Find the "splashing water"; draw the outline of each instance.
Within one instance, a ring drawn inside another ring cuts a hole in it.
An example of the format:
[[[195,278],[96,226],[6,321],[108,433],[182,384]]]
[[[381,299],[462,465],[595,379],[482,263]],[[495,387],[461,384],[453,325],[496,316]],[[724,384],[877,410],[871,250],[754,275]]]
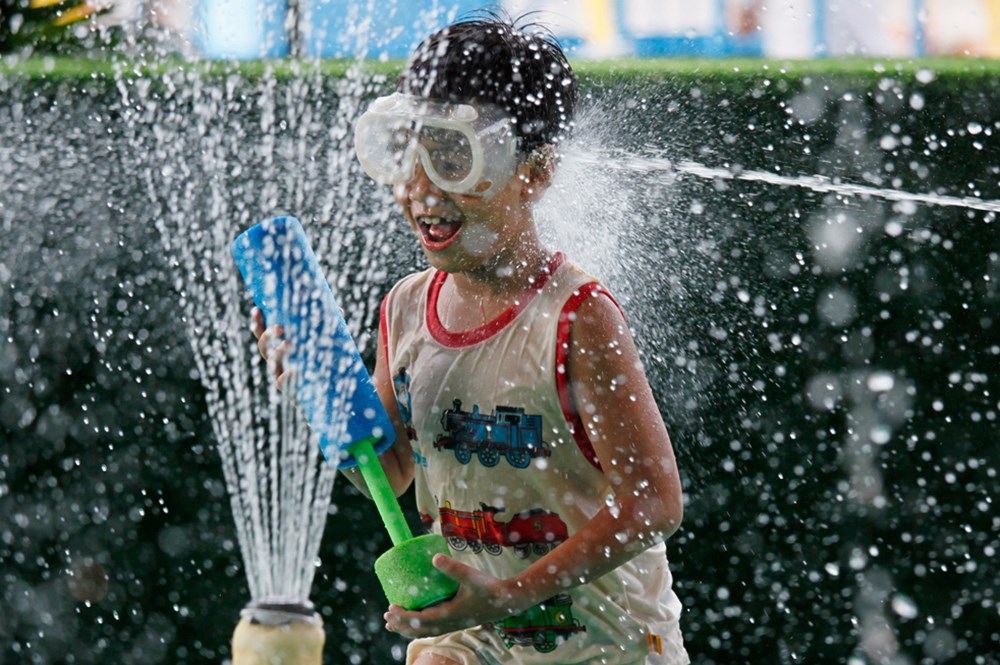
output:
[[[250,302],[232,262],[228,247],[238,233],[278,207],[279,196],[293,209],[305,207],[305,199],[329,183],[321,202],[322,216],[334,223],[355,217],[359,195],[337,184],[337,174],[351,174],[350,153],[335,139],[324,154],[314,155],[307,136],[323,130],[314,106],[298,101],[318,79],[303,79],[285,89],[283,99],[274,91],[275,79],[264,77],[258,97],[248,101],[235,97],[235,81],[225,88],[202,86],[199,80],[177,81],[178,89],[186,82],[192,92],[167,98],[177,106],[157,115],[153,136],[134,136],[142,151],[162,159],[159,173],[148,169],[144,172],[147,197],[161,208],[155,222],[163,247],[176,269],[184,317],[212,421],[253,601],[308,601],[336,471],[324,459],[293,396],[278,392],[248,330]],[[349,75],[336,90],[338,102],[331,130],[341,138],[356,113],[365,83]],[[242,110],[244,103],[257,107],[259,138],[208,119]],[[218,176],[225,173],[239,180],[247,162],[256,164],[262,186],[256,208],[247,204],[241,186]],[[327,267],[342,265],[348,245],[322,233],[318,247]],[[197,153],[204,173],[213,174],[206,183],[192,178],[185,161]],[[152,99],[128,99],[133,92],[123,90],[126,105],[149,109]],[[360,249],[363,253],[380,238],[376,231]],[[329,171],[316,170],[324,162]]]
[[[846,512],[859,528],[844,543],[851,555],[844,565],[858,575],[855,589],[858,649],[867,656],[908,662],[901,639],[916,602],[886,604],[905,572],[886,564],[877,523],[893,505],[894,479],[886,471],[886,455],[916,421],[921,384],[913,368],[876,354],[873,329],[890,318],[888,304],[896,299],[889,271],[870,268],[880,245],[893,244],[887,262],[900,266],[900,292],[907,290],[907,255],[918,265],[921,242],[951,247],[944,215],[965,218],[956,237],[994,225],[1000,200],[868,186],[821,175],[785,175],[762,170],[709,166],[651,146],[667,143],[663,138],[639,148],[622,149],[621,125],[599,106],[583,114],[576,137],[566,151],[552,188],[538,208],[543,234],[605,280],[630,314],[650,379],[661,392],[671,429],[697,431],[681,446],[704,446],[680,455],[692,460],[716,447],[710,437],[719,401],[740,414],[739,426],[726,434],[729,454],[719,461],[723,469],[738,472],[756,454],[777,455],[807,443],[795,474],[819,465],[826,436],[840,437],[838,471],[829,482],[828,502],[846,500]],[[803,391],[816,413],[843,413],[846,425],[812,432],[795,429],[796,415],[772,415],[778,422],[760,425],[764,413],[782,413],[768,402],[768,392],[789,389]],[[815,515],[774,514],[772,504],[759,505],[760,533],[749,527],[735,538],[737,549],[761,542],[795,542],[799,538],[782,527],[786,519],[815,520]],[[792,358],[840,332],[844,367],[830,373],[823,368],[830,356],[818,356],[809,374],[795,376]],[[715,505],[726,506],[731,488],[720,481],[705,492],[711,499],[692,502],[692,515],[711,514]],[[799,304],[800,294],[815,288],[803,275],[831,281],[812,308]],[[882,309],[864,320],[865,276]],[[741,275],[727,263],[759,256],[759,272]],[[781,226],[780,210],[790,219],[805,218],[803,240],[788,241],[802,231]],[[979,342],[979,351],[968,353],[970,366],[988,363],[989,347]],[[795,496],[800,483],[779,475],[772,481]],[[740,202],[715,215],[713,195]],[[801,191],[787,208],[775,203],[789,187]],[[818,569],[802,576],[811,583],[837,575]],[[773,215],[741,214],[739,208],[757,206]],[[770,592],[783,588],[788,580],[770,577]],[[834,522],[844,518],[825,505],[819,510]],[[995,413],[985,393],[979,403],[988,413]],[[765,563],[752,574],[768,582]],[[697,475],[700,461],[687,468],[688,480]],[[996,267],[980,277],[989,285]],[[771,241],[755,247],[754,235]],[[765,191],[738,185],[764,185]],[[726,519],[719,530],[733,528]]]
[[[606,281],[630,314],[652,382],[679,442],[691,499],[687,531],[725,539],[733,565],[704,575],[739,570],[749,598],[741,611],[777,605],[774,617],[817,615],[795,604],[799,589],[822,589],[804,600],[825,611],[830,599],[856,594],[866,650],[894,650],[901,621],[929,614],[927,593],[895,589],[901,570],[871,563],[875,513],[894,500],[886,460],[903,465],[925,434],[914,425],[927,392],[915,368],[873,351],[882,315],[914,322],[898,345],[935,362],[936,348],[947,343],[949,319],[922,320],[908,299],[929,291],[927,251],[946,253],[948,234],[924,218],[929,210],[985,213],[968,224],[992,223],[997,201],[871,188],[812,175],[792,176],[711,166],[656,149],[625,149],[621,134],[630,130],[597,105],[587,110],[538,213],[543,236]],[[0,204],[0,224],[17,239],[0,252],[0,278],[14,280],[19,316],[30,301],[61,290],[69,302],[98,300],[84,284],[88,271],[113,281],[118,224],[155,220],[154,246],[128,247],[142,264],[161,253],[171,265],[166,299],[178,302],[179,315],[157,324],[189,339],[199,380],[204,385],[252,598],[308,598],[335,473],[325,464],[292,402],[275,391],[247,328],[250,304],[227,251],[235,234],[264,217],[286,212],[301,217],[362,348],[370,352],[380,296],[401,273],[422,267],[419,251],[404,230],[389,192],[373,187],[356,167],[348,136],[364,100],[383,90],[387,81],[354,74],[334,83],[306,74],[286,82],[269,75],[250,82],[234,72],[212,81],[193,73],[169,72],[159,80],[118,80],[120,123],[106,139],[103,109],[84,106],[90,132],[58,126],[58,108],[22,138],[0,125],[0,173],[11,185]],[[696,608],[691,635],[715,635],[731,618],[734,644],[768,640],[750,635],[726,584],[711,579],[712,595],[694,584],[681,590]],[[953,370],[970,422],[992,423],[990,352],[954,351]],[[47,337],[44,323],[10,321],[2,372],[39,357],[34,335],[55,355],[70,353]],[[982,279],[961,293],[972,305],[989,303],[999,273],[995,259],[965,273]],[[52,270],[19,282],[32,272],[32,255],[50,260],[65,247],[75,265],[60,282]],[[59,419],[16,389],[4,401],[51,424]],[[67,136],[73,162],[93,167],[64,171],[57,183],[46,182],[62,161],[59,137]],[[987,487],[970,474],[987,466],[972,453],[954,486]],[[130,331],[113,331],[101,322],[83,330],[101,346]],[[911,458],[946,467],[950,454],[928,446]],[[863,526],[842,541],[828,526],[853,518]],[[678,546],[711,559],[715,550],[689,538]],[[75,243],[57,243],[60,225],[80,230]],[[846,560],[805,561],[810,548]],[[886,245],[884,260],[866,264],[870,247]],[[982,551],[993,547],[986,529],[975,527]],[[825,244],[812,241],[817,228],[835,231]],[[43,380],[17,378],[44,397]],[[86,416],[104,427],[97,404]],[[909,557],[923,542],[916,539],[905,546]],[[66,308],[44,315],[58,323]],[[778,636],[787,625],[762,628]],[[143,357],[139,368],[164,360]],[[843,579],[848,592],[828,586]],[[939,550],[930,564],[950,556]]]

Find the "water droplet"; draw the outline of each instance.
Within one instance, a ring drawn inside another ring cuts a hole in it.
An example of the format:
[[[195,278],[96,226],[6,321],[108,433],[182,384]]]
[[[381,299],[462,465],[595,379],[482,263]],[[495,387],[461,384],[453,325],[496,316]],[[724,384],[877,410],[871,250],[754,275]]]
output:
[[[880,146],[883,150],[890,151],[896,149],[899,145],[899,140],[895,136],[891,135],[884,135],[880,140]]]
[[[879,445],[884,445],[890,441],[892,432],[888,426],[884,425],[878,425],[870,429],[869,437],[872,442]]]
[[[867,386],[870,391],[875,392],[886,392],[890,390],[894,387],[895,383],[894,377],[890,374],[886,372],[877,372],[870,374],[867,380]]]

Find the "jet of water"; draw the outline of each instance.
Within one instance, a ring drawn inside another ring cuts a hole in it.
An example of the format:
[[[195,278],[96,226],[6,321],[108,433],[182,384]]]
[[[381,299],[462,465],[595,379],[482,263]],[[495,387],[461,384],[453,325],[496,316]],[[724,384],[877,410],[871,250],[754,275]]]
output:
[[[650,154],[626,153],[614,156],[580,155],[578,159],[593,164],[601,164],[610,169],[645,174],[660,172],[693,176],[704,179],[735,180],[764,183],[778,186],[803,188],[820,193],[832,193],[844,196],[872,197],[890,201],[946,207],[955,207],[994,213],[1000,213],[1000,201],[988,200],[967,196],[961,197],[928,193],[913,193],[901,190],[862,185],[820,175],[807,175],[789,176],[760,170],[714,167],[687,160],[674,162],[661,154],[654,152]]]

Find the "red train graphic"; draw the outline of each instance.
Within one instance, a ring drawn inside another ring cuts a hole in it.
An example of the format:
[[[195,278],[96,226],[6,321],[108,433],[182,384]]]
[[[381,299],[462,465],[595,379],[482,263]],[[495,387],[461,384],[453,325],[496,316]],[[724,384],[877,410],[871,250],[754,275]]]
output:
[[[480,463],[486,467],[496,466],[502,456],[515,468],[527,468],[532,458],[549,456],[551,452],[542,439],[542,416],[526,414],[523,408],[497,405],[495,412],[487,415],[481,413],[475,404],[470,412],[462,411],[462,401],[455,399],[452,407],[442,414],[441,423],[444,433],[437,436],[433,444],[435,449],[453,450],[456,458],[462,464],[468,464],[475,453]]]
[[[535,509],[518,513],[508,522],[497,521],[496,517],[503,509],[480,503],[481,509],[473,512],[454,510],[447,501],[445,506],[439,508],[442,534],[454,550],[459,551],[469,548],[477,554],[483,550],[492,555],[500,555],[503,547],[512,547],[518,558],[525,558],[532,552],[539,555],[545,554],[568,538],[567,526],[557,514],[541,509]]]

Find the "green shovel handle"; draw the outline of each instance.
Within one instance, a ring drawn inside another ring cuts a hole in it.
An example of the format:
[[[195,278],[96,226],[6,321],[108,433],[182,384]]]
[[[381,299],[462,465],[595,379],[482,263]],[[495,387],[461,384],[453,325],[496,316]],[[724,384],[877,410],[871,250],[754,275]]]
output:
[[[373,446],[382,437],[371,437],[360,440],[351,445],[348,450],[358,462],[360,470],[394,546],[409,540],[413,537],[394,493],[390,485]]]

